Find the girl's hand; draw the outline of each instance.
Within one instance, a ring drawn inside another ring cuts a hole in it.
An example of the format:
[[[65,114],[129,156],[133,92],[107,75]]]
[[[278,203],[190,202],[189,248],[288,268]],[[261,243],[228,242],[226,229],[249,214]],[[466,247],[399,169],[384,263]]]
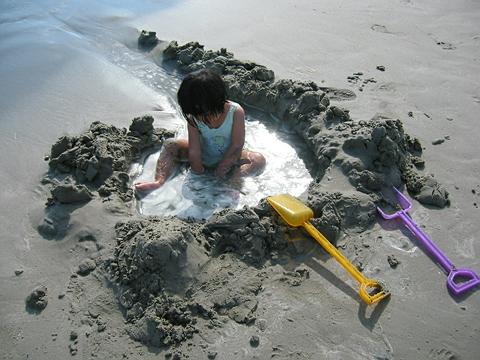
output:
[[[225,179],[230,169],[230,166],[226,166],[221,164],[219,164],[215,170],[214,175],[215,173],[215,176],[221,179]]]
[[[233,164],[231,165],[225,165],[219,164],[215,171],[215,176],[220,177],[218,178],[224,179],[228,176],[230,175],[234,176],[235,172],[240,169],[242,165],[251,164],[251,160],[246,158],[241,158]]]
[[[200,163],[192,162],[191,165],[191,170],[194,174],[199,175],[203,174],[205,173],[205,169],[203,165]]]

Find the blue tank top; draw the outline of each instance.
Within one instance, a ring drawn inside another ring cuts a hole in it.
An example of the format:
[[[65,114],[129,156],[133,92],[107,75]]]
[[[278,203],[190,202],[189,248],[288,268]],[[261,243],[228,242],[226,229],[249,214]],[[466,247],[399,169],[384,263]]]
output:
[[[196,121],[200,136],[202,155],[202,162],[205,167],[215,167],[220,162],[231,143],[233,120],[235,111],[240,105],[229,100],[230,107],[221,126],[217,128],[210,128],[204,123],[200,121]]]

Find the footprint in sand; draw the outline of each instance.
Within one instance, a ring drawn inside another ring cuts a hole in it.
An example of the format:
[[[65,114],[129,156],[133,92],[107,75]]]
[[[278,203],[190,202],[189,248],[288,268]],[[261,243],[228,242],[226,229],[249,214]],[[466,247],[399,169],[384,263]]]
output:
[[[408,278],[400,278],[395,286],[395,292],[401,293],[402,295],[406,296],[410,296],[414,294],[414,290],[411,286],[411,282],[410,278],[406,277]]]
[[[457,47],[453,44],[452,43],[439,40],[438,39],[433,33],[428,33],[428,36],[433,39],[438,46],[445,50],[455,50],[456,48]]]
[[[394,83],[392,82],[384,82],[386,83],[381,83],[374,87],[374,90],[389,92],[394,92],[396,91],[396,87]]]
[[[320,87],[320,89],[326,93],[330,100],[341,101],[353,100],[356,98],[356,94],[352,91],[348,89],[340,89],[328,87]]]
[[[455,50],[456,48],[456,46],[451,43],[448,42],[438,41],[435,43],[443,48],[441,49],[448,50]]]
[[[443,348],[439,349],[431,349],[429,353],[429,357],[430,359],[443,360],[451,360],[458,359],[458,357],[451,351],[447,349]]]
[[[388,30],[386,26],[378,24],[375,24],[371,26],[371,29],[374,31],[382,33],[393,34],[393,33]]]
[[[475,259],[476,255],[474,244],[475,244],[475,240],[474,237],[469,237],[465,238],[465,237],[460,240],[456,240],[455,248],[457,253],[463,257],[469,259]]]

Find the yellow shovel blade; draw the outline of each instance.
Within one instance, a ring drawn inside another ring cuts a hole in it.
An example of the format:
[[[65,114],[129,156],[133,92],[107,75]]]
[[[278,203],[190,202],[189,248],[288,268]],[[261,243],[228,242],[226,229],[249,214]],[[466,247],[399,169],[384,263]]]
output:
[[[313,211],[308,207],[294,197],[288,194],[281,194],[279,195],[271,196],[266,199],[269,203],[282,218],[287,224],[293,227],[298,227],[303,226],[303,224],[314,216]]]

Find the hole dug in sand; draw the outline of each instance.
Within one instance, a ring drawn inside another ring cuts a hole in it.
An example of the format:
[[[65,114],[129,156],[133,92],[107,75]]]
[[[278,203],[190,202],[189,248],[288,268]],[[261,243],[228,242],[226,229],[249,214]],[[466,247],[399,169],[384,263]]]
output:
[[[296,153],[295,148],[300,148],[303,144],[295,135],[283,130],[266,115],[249,108],[247,112],[245,148],[252,149],[261,153],[267,158],[267,166],[262,173],[256,176],[244,178],[230,179],[226,181],[216,179],[212,174],[198,176],[191,173],[184,165],[160,188],[140,196],[137,202],[136,207],[140,214],[147,215],[177,216],[181,218],[208,219],[213,213],[225,208],[239,209],[246,205],[253,206],[267,196],[283,192],[298,196],[305,192],[312,178],[306,168],[304,162]],[[146,157],[144,164],[134,164],[131,174],[134,183],[152,180],[160,150]],[[303,149],[304,153],[310,150]]]

